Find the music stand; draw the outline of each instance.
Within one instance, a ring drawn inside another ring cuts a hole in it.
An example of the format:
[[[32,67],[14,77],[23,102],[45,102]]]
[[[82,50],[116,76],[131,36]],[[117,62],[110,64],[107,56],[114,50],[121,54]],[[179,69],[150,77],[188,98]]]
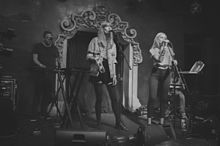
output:
[[[205,64],[201,61],[196,61],[192,67],[191,67],[190,71],[182,71],[179,73],[186,74],[197,74],[204,68]]]
[[[181,74],[186,77],[186,78],[191,85],[190,87],[194,89],[189,90],[190,96],[189,94],[190,98],[190,100],[186,100],[186,104],[188,108],[188,110],[190,114],[189,119],[190,119],[189,122],[190,120],[189,126],[191,132],[192,128],[192,123],[194,123],[193,120],[194,114],[192,110],[192,106],[193,108],[194,104],[196,101],[193,97],[192,99],[192,95],[195,96],[197,96],[198,92],[198,76],[204,67],[206,65],[201,61],[196,61],[193,65],[189,71],[181,71],[180,74]]]
[[[188,80],[184,82],[187,82],[187,85],[191,85],[187,87],[190,87],[191,89],[192,90],[186,89],[189,91],[187,91],[190,96],[192,95],[194,96],[198,94],[198,76],[200,72],[201,72],[205,65],[202,61],[196,61],[193,65],[189,71],[180,71],[180,75],[181,73],[184,77],[184,81],[186,79]],[[187,100],[185,101],[189,104],[193,104]]]
[[[185,76],[191,76],[189,75],[194,76],[196,75],[196,81],[195,79],[197,85],[198,78],[197,75],[201,72],[205,65],[202,61],[196,61],[193,65],[189,71],[180,71],[180,75],[181,74]]]

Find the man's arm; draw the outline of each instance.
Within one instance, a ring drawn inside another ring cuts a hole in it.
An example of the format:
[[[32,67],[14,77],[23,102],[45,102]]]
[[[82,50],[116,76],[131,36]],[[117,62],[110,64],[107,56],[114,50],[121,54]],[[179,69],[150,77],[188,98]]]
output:
[[[38,65],[38,66],[42,68],[46,68],[46,66],[40,62],[38,58],[38,54],[33,54],[33,59],[34,63]]]

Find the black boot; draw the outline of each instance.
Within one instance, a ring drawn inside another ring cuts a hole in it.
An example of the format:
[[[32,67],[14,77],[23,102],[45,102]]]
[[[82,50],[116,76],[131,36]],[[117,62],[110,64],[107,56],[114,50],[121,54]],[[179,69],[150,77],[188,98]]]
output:
[[[116,129],[121,130],[128,131],[128,129],[125,124],[121,121],[119,122],[117,122],[115,126]]]
[[[101,124],[101,112],[96,112],[96,113],[97,126],[100,126]]]
[[[97,126],[100,126],[101,122],[101,102],[96,102],[95,109],[96,114]]]

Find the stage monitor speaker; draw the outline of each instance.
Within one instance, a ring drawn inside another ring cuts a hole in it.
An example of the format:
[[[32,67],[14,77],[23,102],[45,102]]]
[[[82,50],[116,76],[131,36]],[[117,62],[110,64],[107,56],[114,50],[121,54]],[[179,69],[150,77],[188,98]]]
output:
[[[56,130],[55,141],[55,145],[58,146],[103,146],[107,143],[108,139],[108,135],[107,132],[103,131],[78,131],[72,130],[58,129],[60,130]]]
[[[158,144],[164,141],[170,140],[169,139],[170,137],[166,132],[163,126],[159,125],[157,125],[151,124],[153,125],[148,125],[139,127],[138,129],[137,136],[137,140],[139,144],[137,145],[145,145],[149,146]]]

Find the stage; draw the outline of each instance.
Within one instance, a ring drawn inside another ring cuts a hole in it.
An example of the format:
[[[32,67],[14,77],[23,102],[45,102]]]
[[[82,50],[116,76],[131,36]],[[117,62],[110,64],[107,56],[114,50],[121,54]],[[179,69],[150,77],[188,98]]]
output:
[[[80,123],[77,116],[73,116],[73,127],[60,127],[60,121],[53,117],[42,117],[30,115],[19,114],[17,115],[18,127],[15,133],[10,135],[5,136],[1,136],[0,143],[1,146],[56,146],[63,145],[67,146],[78,145],[98,145],[102,146],[106,145],[111,146],[140,146],[144,145],[169,146],[193,146],[197,145],[202,146],[217,146],[217,140],[213,137],[208,137],[201,134],[201,135],[191,133],[183,132],[179,129],[178,125],[171,127],[164,127],[160,125],[154,124],[150,126],[146,125],[146,120],[141,119],[132,114],[124,113],[122,116],[123,123],[128,127],[129,131],[120,131],[114,128],[114,115],[111,113],[102,113],[102,121],[100,126],[96,126],[95,113],[91,113],[89,114],[82,114],[82,119],[83,123]]]

